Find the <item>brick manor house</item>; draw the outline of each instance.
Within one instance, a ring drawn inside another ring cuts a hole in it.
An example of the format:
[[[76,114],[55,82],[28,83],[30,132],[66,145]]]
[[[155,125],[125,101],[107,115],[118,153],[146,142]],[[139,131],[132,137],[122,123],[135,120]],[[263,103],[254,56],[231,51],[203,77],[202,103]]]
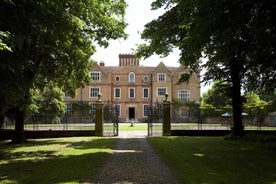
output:
[[[195,74],[193,74],[189,81],[181,84],[176,84],[183,73],[188,72],[183,66],[177,67],[172,67],[166,66],[162,61],[158,66],[152,67],[139,65],[139,61],[133,54],[119,54],[119,66],[105,66],[104,61],[92,66],[90,72],[92,80],[86,87],[78,90],[76,97],[72,98],[65,96],[64,100],[67,106],[67,112],[72,110],[71,102],[87,102],[90,104],[96,103],[98,94],[101,93],[102,95],[101,99],[104,105],[109,105],[117,108],[120,121],[127,121],[133,119],[142,122],[147,118],[149,106],[154,107],[160,106],[165,98],[165,93],[169,94],[168,100],[172,102],[172,99],[178,99],[182,101],[200,101],[200,88],[199,77]],[[188,107],[184,107],[179,109],[178,115],[183,118],[188,117]]]

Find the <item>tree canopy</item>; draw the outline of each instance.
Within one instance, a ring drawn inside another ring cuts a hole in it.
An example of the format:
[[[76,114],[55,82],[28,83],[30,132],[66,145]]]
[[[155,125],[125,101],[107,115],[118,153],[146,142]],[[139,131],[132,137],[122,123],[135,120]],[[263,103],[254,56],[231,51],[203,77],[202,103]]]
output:
[[[192,69],[191,71],[199,73],[203,67],[207,71],[203,77],[204,81],[215,80],[226,81],[230,85],[234,118],[234,123],[233,134],[242,135],[243,130],[241,114],[242,110],[242,106],[241,89],[252,91],[258,89],[274,90],[275,86],[276,69],[275,60],[275,26],[272,15],[276,7],[276,2],[272,0],[265,1],[219,0],[157,0],[152,3],[152,9],[158,9],[164,7],[167,11],[157,19],[153,20],[146,25],[141,37],[147,41],[145,44],[141,44],[137,49],[137,54],[141,56],[148,57],[153,54],[168,55],[176,46],[181,52],[179,60],[181,64]],[[207,61],[202,63],[201,57],[206,57]]]
[[[0,113],[2,114],[10,108],[19,108],[21,111],[25,109],[30,100],[30,89],[40,88],[41,89],[50,82],[57,84],[63,91],[73,96],[77,88],[82,87],[90,81],[89,72],[89,67],[91,64],[90,58],[96,50],[95,49],[96,44],[106,47],[109,40],[127,36],[124,32],[126,25],[124,18],[126,3],[122,0],[108,0],[104,1],[98,0],[54,0],[50,1],[38,0],[1,0],[0,5],[0,89]]]
[[[222,108],[226,106],[231,104],[230,96],[229,91],[229,86],[227,83],[218,81],[215,81],[212,85],[210,89],[202,95],[202,104],[210,104],[217,108]]]

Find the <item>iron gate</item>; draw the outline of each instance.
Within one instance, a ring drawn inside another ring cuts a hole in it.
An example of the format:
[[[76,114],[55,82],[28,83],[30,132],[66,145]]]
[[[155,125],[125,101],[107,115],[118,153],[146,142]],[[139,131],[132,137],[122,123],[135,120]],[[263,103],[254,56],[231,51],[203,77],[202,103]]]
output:
[[[158,103],[153,106],[149,106],[148,109],[148,115],[147,124],[148,136],[161,136],[162,134],[162,125],[163,127],[162,120],[162,104],[160,103]]]
[[[104,135],[109,136],[118,136],[119,132],[119,110],[117,105],[112,105],[108,104],[110,105],[105,105],[103,109],[103,117],[104,123],[103,127]]]

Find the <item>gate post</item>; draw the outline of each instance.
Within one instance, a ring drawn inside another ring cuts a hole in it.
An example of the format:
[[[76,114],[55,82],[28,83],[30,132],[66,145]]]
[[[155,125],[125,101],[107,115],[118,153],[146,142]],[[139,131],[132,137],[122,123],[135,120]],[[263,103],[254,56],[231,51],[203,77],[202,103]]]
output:
[[[101,98],[101,94],[99,92],[98,96],[98,100],[96,102],[95,106],[96,110],[95,115],[95,135],[98,136],[103,136],[103,106]]]
[[[163,129],[163,136],[170,136],[171,134],[171,122],[170,107],[170,101],[167,101],[168,95],[166,92],[165,96],[165,100],[163,102],[163,127],[162,125]]]

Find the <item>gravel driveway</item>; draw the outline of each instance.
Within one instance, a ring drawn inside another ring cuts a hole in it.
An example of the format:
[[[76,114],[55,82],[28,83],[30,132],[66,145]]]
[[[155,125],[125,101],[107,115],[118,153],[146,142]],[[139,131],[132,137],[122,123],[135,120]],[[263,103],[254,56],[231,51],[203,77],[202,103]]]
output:
[[[134,131],[129,131],[125,132],[121,131],[118,140],[117,144],[112,154],[106,162],[106,164],[102,167],[101,171],[97,174],[92,183],[99,184],[124,183],[124,184],[128,183],[147,184],[151,183],[154,184],[160,184],[164,183],[169,184],[177,183],[176,179],[172,175],[169,169],[155,152],[150,145],[145,137],[144,132]]]

